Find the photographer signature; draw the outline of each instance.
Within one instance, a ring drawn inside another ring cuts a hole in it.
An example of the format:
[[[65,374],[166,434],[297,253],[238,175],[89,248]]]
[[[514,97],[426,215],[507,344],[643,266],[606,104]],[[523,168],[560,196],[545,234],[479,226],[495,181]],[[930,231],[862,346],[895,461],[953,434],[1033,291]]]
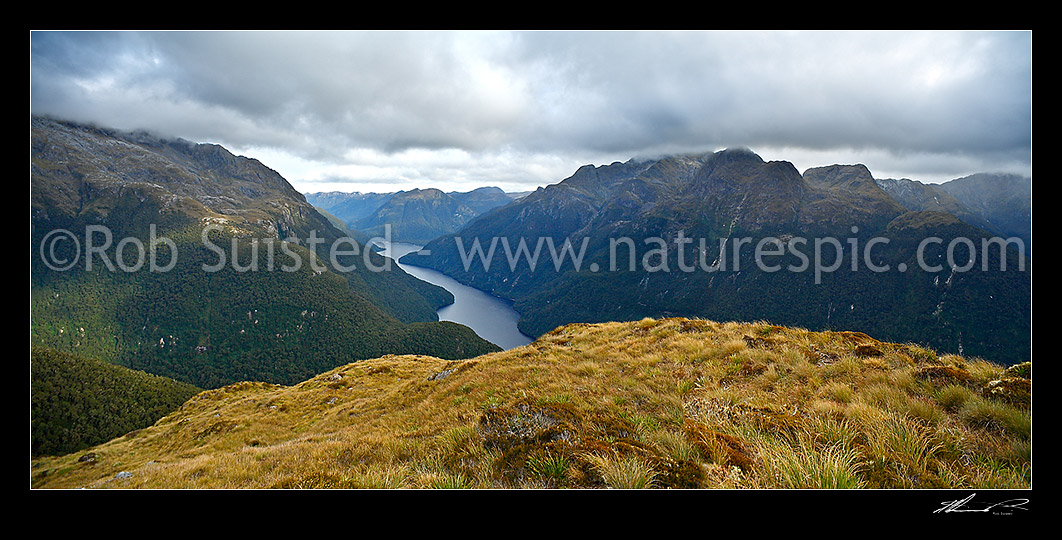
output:
[[[1024,506],[1029,503],[1029,499],[1022,499],[1018,498],[987,505],[966,505],[976,496],[976,492],[963,499],[944,502],[942,507],[934,511],[934,513],[975,512],[986,513],[991,512],[997,514],[1005,513],[1009,514],[1011,510],[1029,510]]]

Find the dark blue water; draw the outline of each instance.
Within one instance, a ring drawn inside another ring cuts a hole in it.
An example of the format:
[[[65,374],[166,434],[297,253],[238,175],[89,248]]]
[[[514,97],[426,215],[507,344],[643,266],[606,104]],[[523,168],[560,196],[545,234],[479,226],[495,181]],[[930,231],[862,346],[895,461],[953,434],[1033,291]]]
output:
[[[440,320],[456,322],[468,326],[481,337],[505,349],[509,349],[525,345],[534,341],[516,328],[519,316],[508,301],[491,295],[483,291],[464,285],[441,273],[431,269],[399,263],[400,268],[417,278],[444,288],[453,294],[455,302],[438,310]],[[390,257],[396,261],[407,253],[418,251],[422,246],[412,244],[393,242],[389,244],[377,241],[382,250],[383,255]]]

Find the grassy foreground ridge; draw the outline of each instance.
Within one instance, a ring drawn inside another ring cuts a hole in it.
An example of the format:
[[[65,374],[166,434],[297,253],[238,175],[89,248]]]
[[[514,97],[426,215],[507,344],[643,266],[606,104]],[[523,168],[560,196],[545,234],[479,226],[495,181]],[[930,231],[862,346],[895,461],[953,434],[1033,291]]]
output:
[[[525,347],[454,361],[425,356],[386,356],[341,366],[293,386],[243,382],[199,393],[151,426],[81,452],[31,460],[31,486],[39,488],[784,488],[1031,488],[1031,362],[1007,368],[981,360],[937,353],[917,345],[886,343],[855,332],[817,332],[762,323],[724,323],[698,319],[671,318],[623,323],[573,324],[558,328]]]

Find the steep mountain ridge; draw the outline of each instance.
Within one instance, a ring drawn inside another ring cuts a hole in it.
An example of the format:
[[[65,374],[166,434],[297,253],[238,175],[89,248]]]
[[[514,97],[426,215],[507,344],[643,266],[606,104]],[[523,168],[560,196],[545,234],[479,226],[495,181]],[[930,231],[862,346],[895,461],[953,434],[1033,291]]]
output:
[[[975,226],[987,229],[988,223],[976,216],[951,194],[936,188],[932,185],[909,179],[879,179],[875,181],[896,201],[909,211],[936,211],[949,213]]]
[[[803,177],[807,185],[827,193],[808,204],[804,222],[804,226],[811,226],[816,223],[830,222],[839,228],[847,224],[857,223],[878,229],[884,227],[893,219],[902,214],[907,210],[877,184],[865,165],[838,165],[810,168],[804,172]]]
[[[114,130],[85,126],[36,117],[32,121],[32,149],[31,216],[35,222],[85,221],[110,226],[115,237],[126,233],[145,234],[150,222],[162,226],[181,227],[193,222],[220,224],[236,235],[283,240],[292,238],[306,245],[314,237],[327,246],[344,236],[280,175],[255,159],[235,156],[216,144],[196,144],[178,139],[163,139],[138,131],[127,135]],[[405,322],[436,321],[435,310],[453,301],[448,291],[416,279],[402,271],[370,272],[366,263],[343,273],[353,288],[389,314]],[[370,256],[366,259],[374,268],[386,264],[382,257]],[[119,209],[116,219],[108,220],[111,210]]]
[[[691,193],[704,201],[705,212],[733,223],[739,222],[742,227],[749,230],[762,230],[766,228],[783,227],[799,220],[801,203],[810,190],[799,173],[789,162],[765,162],[750,150],[742,149],[724,151],[714,154],[696,174],[694,181],[695,190]]]
[[[765,162],[749,149],[741,149],[581,167],[570,177],[476,219],[456,234],[441,237],[424,246],[429,255],[408,254],[402,262],[434,268],[464,283],[512,300],[521,317],[521,331],[535,337],[563,324],[679,315],[728,320],[763,320],[815,329],[854,329],[875,333],[891,340],[919,342],[947,351],[981,354],[1007,364],[1028,358],[1031,328],[1029,265],[1010,245],[1001,258],[1009,272],[998,270],[1000,253],[984,252],[992,266],[987,272],[949,272],[935,263],[955,254],[952,243],[980,245],[991,233],[966,224],[919,212],[900,222],[909,212],[878,184],[864,165],[836,165],[809,169],[802,175],[788,162]],[[562,247],[567,241],[574,251],[559,266],[547,246]],[[755,249],[765,241],[771,256],[757,260]],[[519,265],[512,262],[521,240],[526,247]],[[543,256],[536,267],[528,263],[537,246]],[[920,223],[921,227],[889,226],[893,223]],[[922,245],[926,238],[940,238],[940,244]],[[961,259],[951,266],[968,268]]]
[[[1032,184],[1030,178],[1012,174],[994,174],[982,173],[952,180],[941,184],[929,184],[907,179],[884,179],[877,182],[901,204],[910,210],[935,210],[949,212],[965,222],[1004,237],[1016,237],[1022,240],[1029,255],[1032,250]]]
[[[497,349],[463,326],[437,322],[436,309],[454,300],[447,291],[414,278],[336,229],[277,173],[254,159],[235,157],[219,146],[195,144],[35,117],[31,124],[31,344],[52,347],[179,379],[206,388],[248,378],[289,383],[348,361],[393,352],[424,352],[457,358]],[[57,261],[75,261],[71,266],[57,268]]]
[[[472,210],[476,216],[480,215],[495,208],[512,202],[519,195],[512,195],[508,194],[500,188],[491,186],[487,186],[472,190],[468,192],[459,192],[453,191],[446,194],[455,199],[458,203]]]
[[[32,153],[31,214],[35,220],[78,219],[121,226],[128,221],[126,199],[135,198],[135,203],[158,208],[160,213],[193,220],[211,217],[247,232],[281,238],[287,233],[301,233],[304,238],[310,230],[329,230],[327,224],[285,180],[256,160],[234,156],[215,145],[198,145],[181,140],[163,140],[140,132],[126,135],[114,130],[90,127],[35,117],[32,121]],[[116,207],[122,210],[111,216]],[[144,216],[153,217],[150,210]]]
[[[999,211],[1013,208],[1020,209],[1027,208],[1032,194],[1032,188],[1031,179],[1014,174],[994,174],[980,173],[946,182],[939,185],[940,189],[951,194],[961,201],[970,209],[987,216]],[[1004,208],[1000,208],[1001,203]]]

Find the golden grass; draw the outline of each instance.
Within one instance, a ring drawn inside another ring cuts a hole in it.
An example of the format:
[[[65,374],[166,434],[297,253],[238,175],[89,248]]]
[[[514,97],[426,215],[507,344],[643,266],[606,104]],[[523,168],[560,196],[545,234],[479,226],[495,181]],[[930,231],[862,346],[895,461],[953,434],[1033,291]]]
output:
[[[457,362],[422,356],[387,356],[343,366],[291,387],[243,382],[201,393],[151,427],[82,452],[31,461],[31,484],[37,488],[300,488],[325,489],[604,488],[970,488],[1031,486],[1031,404],[983,390],[1005,375],[1002,367],[909,345],[884,343],[853,332],[817,332],[758,323],[674,319],[562,326],[524,347]]]

